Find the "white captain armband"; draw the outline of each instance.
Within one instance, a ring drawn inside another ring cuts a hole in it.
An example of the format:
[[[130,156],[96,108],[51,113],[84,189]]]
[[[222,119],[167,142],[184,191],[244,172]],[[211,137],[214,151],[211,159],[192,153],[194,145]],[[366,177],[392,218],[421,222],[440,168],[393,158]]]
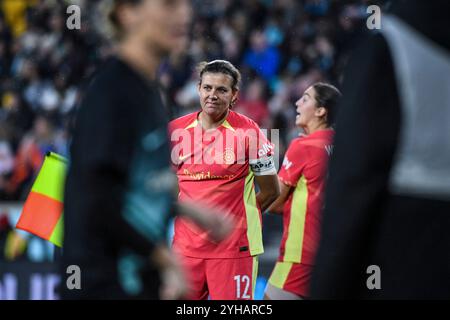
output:
[[[273,156],[265,156],[258,159],[252,160],[249,161],[249,162],[251,169],[255,176],[273,175],[277,174],[274,161]]]

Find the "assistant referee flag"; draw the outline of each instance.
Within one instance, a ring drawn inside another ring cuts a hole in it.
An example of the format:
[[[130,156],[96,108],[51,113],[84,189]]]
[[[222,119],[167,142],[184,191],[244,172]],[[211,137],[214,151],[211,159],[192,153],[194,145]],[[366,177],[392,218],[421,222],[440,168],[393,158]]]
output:
[[[55,153],[50,152],[46,156],[40,171],[36,179],[25,203],[16,228],[21,229],[34,234],[60,247],[62,246],[63,238],[63,200],[64,186],[67,170],[67,159]]]

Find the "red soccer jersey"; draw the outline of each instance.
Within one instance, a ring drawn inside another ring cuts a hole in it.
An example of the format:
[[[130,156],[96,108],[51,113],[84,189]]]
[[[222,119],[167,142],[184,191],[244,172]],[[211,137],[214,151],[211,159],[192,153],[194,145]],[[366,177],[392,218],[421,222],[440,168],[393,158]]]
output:
[[[179,201],[192,202],[203,206],[216,208],[225,215],[232,215],[236,224],[234,229],[230,236],[218,244],[211,241],[206,232],[185,218],[177,217],[175,223],[174,248],[186,256],[201,258],[234,258],[257,255],[263,253],[262,232],[262,219],[260,209],[257,203],[254,185],[254,175],[264,170],[264,166],[271,167],[267,160],[272,155],[273,146],[266,138],[256,123],[250,119],[236,112],[230,111],[228,115],[220,127],[214,130],[204,131],[198,119],[199,112],[192,113],[172,121],[169,126],[169,131],[172,143],[172,160],[176,168],[179,186]]]
[[[328,158],[332,151],[333,129],[317,131],[307,136],[297,138],[292,141],[287,151],[281,168],[279,172],[279,179],[284,183],[295,188],[284,205],[283,216],[284,228],[280,251],[279,261],[301,263],[313,265],[319,241],[324,188],[326,177]]]

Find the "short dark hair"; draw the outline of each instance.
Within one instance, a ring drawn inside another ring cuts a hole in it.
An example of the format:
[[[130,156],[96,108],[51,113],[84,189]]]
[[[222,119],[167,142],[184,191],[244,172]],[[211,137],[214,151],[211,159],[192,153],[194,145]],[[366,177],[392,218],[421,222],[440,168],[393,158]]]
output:
[[[197,69],[199,77],[199,83],[201,83],[203,74],[206,73],[220,73],[228,75],[232,78],[233,82],[232,83],[232,89],[239,90],[241,79],[241,75],[237,68],[233,64],[228,61],[224,60],[216,60],[209,62],[201,62],[197,65]]]
[[[140,4],[143,0],[112,0],[112,5],[109,9],[108,16],[108,22],[111,24],[112,28],[113,38],[118,39],[120,39],[123,35],[123,27],[120,22],[118,16],[118,10],[121,5],[132,5],[132,6]]]
[[[319,82],[312,85],[315,92],[315,100],[317,101],[318,107],[324,107],[327,111],[327,123],[330,127],[334,125],[337,111],[337,104],[339,100],[342,95],[340,91],[334,86],[327,83]]]

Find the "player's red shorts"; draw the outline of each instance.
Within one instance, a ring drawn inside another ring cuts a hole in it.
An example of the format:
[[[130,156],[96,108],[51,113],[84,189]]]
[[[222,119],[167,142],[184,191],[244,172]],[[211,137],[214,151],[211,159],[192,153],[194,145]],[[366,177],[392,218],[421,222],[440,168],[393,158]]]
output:
[[[276,264],[271,276],[269,279],[269,283],[274,286],[285,291],[292,293],[300,297],[305,298],[309,298],[309,289],[313,266],[300,263],[286,262],[278,261]]]
[[[205,300],[209,298],[212,300],[253,300],[258,268],[258,256],[252,257],[222,259],[207,259],[188,257],[179,255],[187,277],[188,279],[190,292],[186,299],[193,300]]]

